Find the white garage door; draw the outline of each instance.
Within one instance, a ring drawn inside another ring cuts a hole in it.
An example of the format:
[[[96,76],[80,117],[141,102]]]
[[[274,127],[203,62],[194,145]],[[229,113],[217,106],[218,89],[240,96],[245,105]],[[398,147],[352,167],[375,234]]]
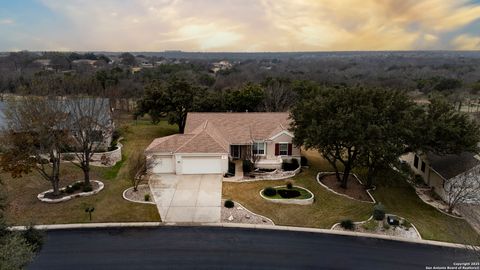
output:
[[[183,156],[182,159],[182,174],[218,174],[222,173],[222,160],[220,156],[216,157],[187,157]]]
[[[174,164],[172,158],[173,157],[155,157],[155,155],[152,159],[152,172],[155,173],[173,173],[174,171]]]

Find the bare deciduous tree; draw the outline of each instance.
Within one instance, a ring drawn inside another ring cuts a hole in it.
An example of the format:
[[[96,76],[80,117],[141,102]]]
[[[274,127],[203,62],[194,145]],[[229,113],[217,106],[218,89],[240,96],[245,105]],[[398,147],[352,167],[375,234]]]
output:
[[[107,99],[99,98],[77,97],[72,97],[65,100],[66,108],[68,112],[68,130],[70,134],[69,138],[73,147],[76,158],[72,160],[72,163],[82,169],[84,176],[84,186],[90,186],[90,161],[94,153],[101,149],[109,148],[107,139],[113,132],[113,124],[110,115],[110,105]]]
[[[138,187],[143,180],[145,179],[146,167],[146,159],[142,151],[137,151],[132,154],[129,158],[128,165],[128,175],[131,181],[134,191],[134,192],[138,191]]]
[[[64,103],[56,97],[22,97],[8,101],[5,113],[7,125],[5,132],[5,149],[0,161],[0,166],[4,170],[11,173],[13,177],[20,177],[34,170],[52,185],[54,195],[59,195],[60,151],[66,141],[67,133],[64,128],[66,122],[67,116],[64,112]]]
[[[452,213],[454,209],[458,204],[463,203],[476,203],[480,202],[480,166],[473,169],[460,175],[450,179],[446,181],[444,185],[445,199],[448,206],[447,212]]]

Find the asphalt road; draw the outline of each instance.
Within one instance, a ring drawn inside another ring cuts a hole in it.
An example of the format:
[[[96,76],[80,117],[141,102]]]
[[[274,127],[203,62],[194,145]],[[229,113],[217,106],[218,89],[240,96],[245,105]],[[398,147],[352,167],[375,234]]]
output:
[[[427,266],[452,266],[454,262],[467,262],[478,261],[478,257],[466,250],[366,238],[299,232],[207,227],[159,227],[153,228],[93,229],[51,231],[47,233],[47,239],[42,250],[28,269],[83,269],[246,269],[423,269]]]

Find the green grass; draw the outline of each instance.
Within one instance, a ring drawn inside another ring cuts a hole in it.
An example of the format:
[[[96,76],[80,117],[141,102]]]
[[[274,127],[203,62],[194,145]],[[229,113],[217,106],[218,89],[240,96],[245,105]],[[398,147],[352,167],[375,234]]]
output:
[[[115,179],[118,175],[118,173],[121,167],[124,165],[126,158],[125,154],[122,154],[122,159],[113,166],[104,170],[103,175],[102,174],[103,179],[110,180]]]
[[[269,186],[276,186],[285,185],[286,181],[262,181],[238,183],[223,182],[223,197],[232,199],[239,202],[252,211],[270,218],[278,225],[284,225],[305,227],[330,228],[332,225],[345,219],[350,219],[359,221],[368,219],[372,211],[372,204],[352,200],[335,194],[321,187],[316,181],[316,173],[320,170],[328,170],[328,164],[321,159],[313,152],[309,152],[305,153],[309,159],[310,167],[288,181],[295,185],[306,188],[314,194],[315,199],[312,205],[279,205],[275,203],[267,201],[259,196],[260,191]]]
[[[223,196],[238,201],[254,212],[270,218],[278,225],[302,226],[324,228],[329,228],[334,224],[343,220],[363,221],[368,219],[372,214],[373,208],[372,204],[355,201],[335,194],[325,189],[317,183],[315,178],[318,171],[331,171],[332,167],[315,152],[311,151],[304,151],[303,154],[308,158],[310,167],[295,177],[292,182],[297,185],[307,188],[316,196],[313,204],[308,206],[286,205],[280,205],[264,200],[258,195],[259,191],[269,186],[285,185],[285,181],[264,181],[241,183],[223,183]],[[376,189],[373,193],[374,198],[386,206],[386,212],[403,217],[417,227],[423,239],[461,243],[480,244],[480,238],[474,230],[465,220],[453,218],[442,213],[422,201],[416,194],[414,190],[399,173],[389,170],[379,175]],[[362,170],[356,170],[357,175],[362,179]]]
[[[294,187],[293,186],[291,190],[295,190],[299,192],[301,194],[297,197],[293,198],[290,199],[308,199],[312,197],[312,195],[306,190],[302,188]],[[277,192],[274,196],[269,196],[265,195],[264,190],[262,192],[263,195],[268,198],[273,199],[287,199],[282,197],[281,197],[278,192],[279,190],[287,190],[287,188],[285,187],[277,187],[275,188],[274,188]]]
[[[5,214],[8,222],[13,225],[43,224],[78,223],[90,222],[85,211],[86,206],[95,206],[92,222],[120,222],[143,221],[159,221],[160,219],[156,205],[132,203],[127,201],[122,198],[123,191],[132,185],[128,177],[129,158],[134,151],[143,151],[150,142],[155,138],[172,134],[178,132],[178,128],[163,121],[157,125],[153,125],[148,121],[144,120],[134,121],[126,119],[116,124],[123,131],[122,150],[123,157],[122,161],[113,167],[107,168],[91,166],[91,180],[102,180],[106,187],[99,194],[89,197],[77,198],[63,203],[53,204],[42,203],[36,198],[37,194],[51,188],[49,183],[44,180],[35,173],[31,173],[21,178],[15,179],[4,173],[0,175],[6,189],[8,206]],[[61,163],[61,187],[82,179],[83,174],[79,168],[69,163]]]

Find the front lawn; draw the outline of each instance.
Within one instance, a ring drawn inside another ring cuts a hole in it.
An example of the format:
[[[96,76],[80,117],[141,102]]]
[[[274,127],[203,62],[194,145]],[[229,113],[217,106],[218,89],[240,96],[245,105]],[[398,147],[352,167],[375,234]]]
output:
[[[223,183],[223,197],[235,200],[254,212],[270,218],[278,225],[284,225],[308,227],[329,228],[334,224],[348,218],[354,221],[362,221],[368,219],[371,215],[374,204],[355,201],[335,194],[327,190],[317,183],[316,174],[320,171],[331,171],[329,164],[320,157],[315,151],[304,152],[310,163],[310,169],[304,169],[302,173],[293,178],[293,184],[308,188],[315,196],[315,202],[311,205],[304,206],[294,205],[279,205],[262,199],[259,195],[259,191],[269,186],[285,185],[285,181],[266,181],[239,183]],[[423,238],[439,241],[480,244],[479,236],[465,220],[453,218],[439,212],[419,199],[414,190],[394,171],[389,171],[382,175],[376,189],[373,193],[374,198],[386,206],[386,212],[404,217],[416,226]]]
[[[6,213],[7,220],[11,225],[42,224],[71,223],[90,222],[85,211],[86,206],[94,206],[95,210],[92,215],[92,222],[111,222],[156,221],[160,220],[156,205],[138,204],[126,201],[122,197],[122,192],[131,185],[127,177],[129,158],[134,151],[142,151],[154,138],[168,135],[178,132],[177,128],[162,121],[159,125],[153,125],[145,120],[134,121],[130,120],[125,120],[116,125],[123,130],[123,160],[115,166],[110,168],[92,167],[92,179],[102,181],[105,185],[105,189],[98,194],[90,197],[76,198],[67,202],[56,204],[50,204],[42,203],[36,198],[37,194],[50,188],[49,183],[39,177],[36,173],[32,173],[22,178],[12,179],[9,175],[4,173],[0,175],[6,189],[8,205]],[[83,179],[81,170],[69,163],[62,163],[61,170],[61,185],[65,186],[75,181]]]

